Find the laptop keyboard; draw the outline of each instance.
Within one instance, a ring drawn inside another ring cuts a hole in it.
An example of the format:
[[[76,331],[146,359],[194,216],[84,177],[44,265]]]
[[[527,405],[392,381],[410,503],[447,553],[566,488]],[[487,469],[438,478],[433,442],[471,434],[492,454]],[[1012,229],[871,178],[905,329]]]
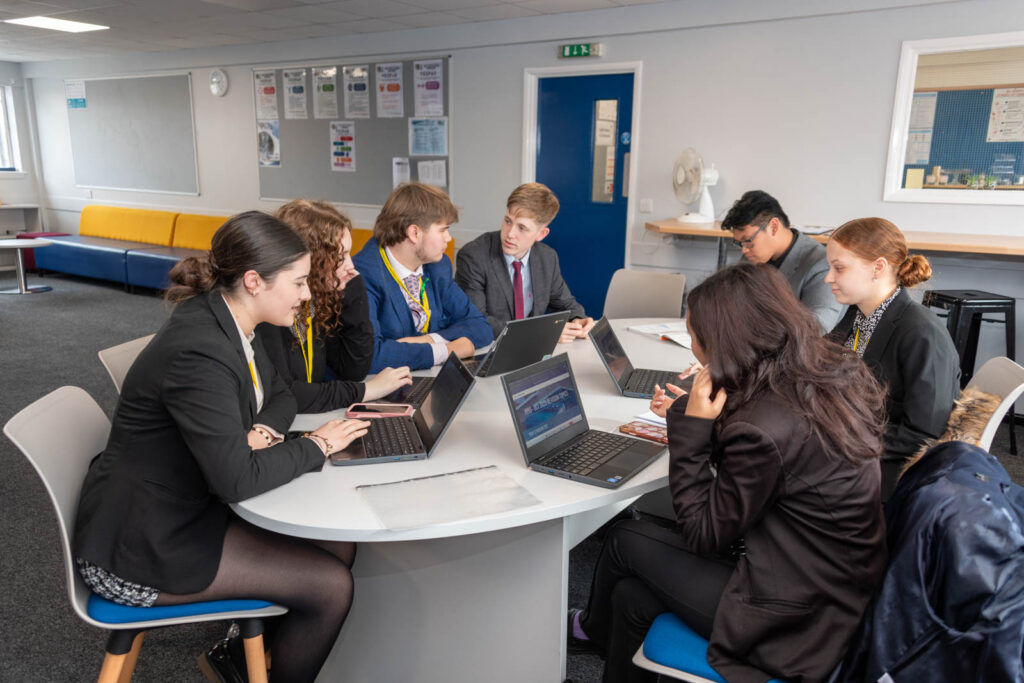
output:
[[[665,388],[667,381],[679,386],[681,382],[678,378],[678,373],[669,371],[646,369],[634,369],[627,383],[627,390],[635,392],[653,395],[655,384]]]
[[[617,454],[627,449],[633,444],[634,440],[614,434],[603,432],[589,432],[586,437],[541,462],[543,466],[575,474],[586,475],[593,471]]]
[[[405,455],[423,452],[418,439],[414,439],[411,435],[415,428],[412,418],[407,416],[401,417],[377,418],[368,420],[370,424],[367,434],[363,437],[364,441],[364,447],[368,455],[377,456]]]
[[[424,400],[432,387],[433,381],[433,377],[424,377],[422,378],[414,378],[412,387],[407,396],[402,399],[402,402],[411,404],[418,407]]]

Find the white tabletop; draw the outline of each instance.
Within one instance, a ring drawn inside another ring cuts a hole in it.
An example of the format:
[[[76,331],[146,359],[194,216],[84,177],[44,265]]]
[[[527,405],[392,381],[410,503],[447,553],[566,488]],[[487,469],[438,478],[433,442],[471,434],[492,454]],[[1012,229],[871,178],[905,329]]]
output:
[[[53,241],[39,238],[34,239],[4,239],[0,240],[0,249],[23,249],[28,248],[43,247],[51,245]]]
[[[432,456],[426,460],[336,467],[327,464],[321,472],[308,473],[281,487],[232,506],[240,516],[261,527],[299,537],[352,541],[400,541],[458,536],[526,525],[581,513],[660,488],[667,484],[667,458],[665,454],[618,489],[606,489],[531,471],[525,465],[499,377],[476,379],[471,393]],[[540,500],[540,504],[508,512],[413,529],[386,530],[354,487],[459,471],[493,464]],[[620,397],[589,338],[558,346],[555,353],[569,353],[590,428],[611,431],[647,409],[647,400]],[[692,352],[675,344],[627,330],[627,326],[660,321],[648,319],[616,320],[611,323],[635,367],[683,371],[693,360]],[[337,412],[324,414],[322,422],[339,416]]]

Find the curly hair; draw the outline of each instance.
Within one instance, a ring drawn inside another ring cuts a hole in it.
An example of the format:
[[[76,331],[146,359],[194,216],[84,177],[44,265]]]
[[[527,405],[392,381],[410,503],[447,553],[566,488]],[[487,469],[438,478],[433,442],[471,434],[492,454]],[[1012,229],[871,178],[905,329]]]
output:
[[[274,216],[293,229],[304,241],[311,255],[311,265],[308,283],[311,294],[311,301],[302,303],[301,319],[310,314],[310,304],[316,314],[313,324],[315,335],[322,339],[328,337],[340,324],[340,313],[342,309],[342,292],[338,290],[339,282],[336,276],[336,270],[344,236],[352,227],[350,219],[324,200],[296,199],[285,204],[277,210]]]

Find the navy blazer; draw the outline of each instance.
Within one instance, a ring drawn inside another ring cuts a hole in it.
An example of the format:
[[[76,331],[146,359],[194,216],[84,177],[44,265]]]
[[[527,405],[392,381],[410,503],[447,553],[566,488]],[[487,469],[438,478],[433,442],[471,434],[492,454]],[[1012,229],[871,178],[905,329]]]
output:
[[[212,291],[180,303],[127,372],[106,449],[92,463],[82,487],[74,535],[74,554],[127,580],[176,594],[199,592],[211,584],[218,567],[230,510],[228,504],[255,496],[323,466],[324,454],[311,439],[295,439],[253,452],[247,444],[247,432],[258,423],[286,433],[296,413],[296,403],[265,354],[257,336],[252,343],[265,398],[263,408],[257,416],[255,393],[237,327],[219,291]]]
[[[366,283],[371,321],[374,329],[374,356],[370,371],[375,373],[387,367],[409,366],[412,370],[433,367],[433,353],[429,344],[396,342],[399,338],[419,335],[402,289],[389,273],[381,257],[379,243],[371,238],[352,260]],[[449,342],[465,336],[478,348],[490,343],[495,339],[488,321],[453,280],[451,262],[445,254],[440,262],[425,264],[423,268],[423,280],[431,315],[427,333],[437,333]]]

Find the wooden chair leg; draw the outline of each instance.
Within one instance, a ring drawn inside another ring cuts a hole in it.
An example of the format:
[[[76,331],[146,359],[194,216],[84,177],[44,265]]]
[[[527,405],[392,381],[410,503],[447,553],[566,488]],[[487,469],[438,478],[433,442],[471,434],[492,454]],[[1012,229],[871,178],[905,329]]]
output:
[[[115,655],[108,652],[104,659],[102,667],[96,683],[118,683],[128,654]]]
[[[98,679],[98,683],[121,683],[130,679],[138,653],[136,649],[136,639],[141,648],[141,638],[137,638],[143,632],[132,630],[118,630],[111,633],[108,639],[105,658]],[[127,669],[127,679],[122,677]]]
[[[265,652],[265,666],[268,671],[272,669],[271,651],[268,648]]]
[[[249,683],[267,683],[268,679],[266,666],[267,656],[264,650],[262,632],[252,637],[243,639],[248,677]]]
[[[125,657],[123,667],[117,683],[130,683],[132,677],[137,663],[146,631],[142,631],[134,638],[131,649]]]

